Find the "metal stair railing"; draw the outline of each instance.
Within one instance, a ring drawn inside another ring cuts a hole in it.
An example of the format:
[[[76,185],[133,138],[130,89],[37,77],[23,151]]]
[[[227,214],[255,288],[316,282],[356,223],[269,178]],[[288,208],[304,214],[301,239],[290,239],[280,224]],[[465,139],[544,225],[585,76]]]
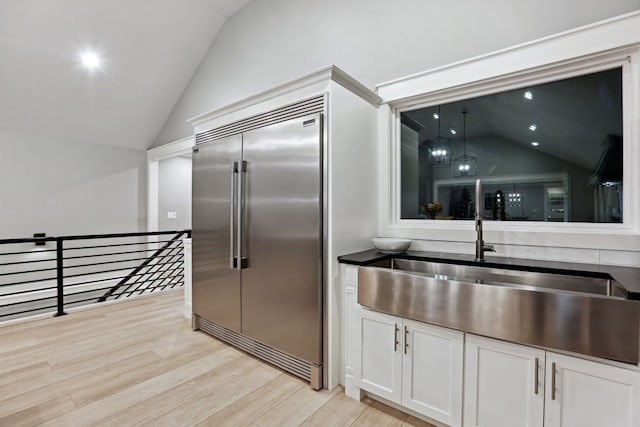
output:
[[[0,240],[0,321],[40,314],[55,312],[55,316],[65,315],[65,308],[97,303],[180,287],[184,285],[184,256],[182,239],[191,236],[191,230],[65,236],[57,237],[38,237]]]
[[[107,300],[112,296],[116,299],[126,293],[124,292],[118,292],[119,289],[124,287],[128,289],[134,284],[138,284],[135,290],[138,290],[145,281],[141,279],[144,277],[144,273],[139,272],[147,270],[151,271],[155,266],[162,265],[157,263],[157,259],[162,259],[168,256],[173,256],[176,248],[175,243],[179,241],[188,231],[182,231],[175,236],[169,241],[147,258],[143,262],[124,278],[102,295],[96,302],[103,302]],[[171,261],[167,264],[173,265],[176,261]],[[153,284],[157,282],[157,279],[151,282]],[[170,255],[165,255],[165,252],[169,252]],[[131,279],[134,283],[128,283]]]

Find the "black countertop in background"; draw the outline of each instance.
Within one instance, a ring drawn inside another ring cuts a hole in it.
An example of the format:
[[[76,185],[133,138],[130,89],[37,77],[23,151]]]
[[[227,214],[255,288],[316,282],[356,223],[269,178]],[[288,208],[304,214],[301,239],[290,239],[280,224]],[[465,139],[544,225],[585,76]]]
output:
[[[550,261],[501,257],[485,255],[486,259],[482,262],[475,261],[474,255],[432,252],[410,251],[394,254],[381,252],[375,249],[339,256],[337,261],[346,264],[365,266],[392,259],[401,259],[440,262],[456,264],[539,272],[596,277],[616,280],[629,294],[628,299],[640,300],[640,268],[609,265]]]

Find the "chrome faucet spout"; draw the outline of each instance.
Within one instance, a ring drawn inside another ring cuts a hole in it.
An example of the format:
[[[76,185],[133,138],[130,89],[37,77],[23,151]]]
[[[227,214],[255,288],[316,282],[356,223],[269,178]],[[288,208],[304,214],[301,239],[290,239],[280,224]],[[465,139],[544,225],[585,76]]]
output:
[[[476,233],[477,235],[475,249],[475,262],[484,262],[484,252],[489,251],[494,251],[493,246],[484,244],[482,218],[483,206],[482,185],[480,179],[476,179],[475,186],[475,212],[474,217]]]

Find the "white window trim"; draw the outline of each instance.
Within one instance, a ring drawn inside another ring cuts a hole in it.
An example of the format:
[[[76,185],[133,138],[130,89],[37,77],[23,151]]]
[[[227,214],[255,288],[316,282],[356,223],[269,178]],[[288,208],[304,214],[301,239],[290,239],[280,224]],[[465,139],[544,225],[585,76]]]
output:
[[[604,70],[619,66],[623,67],[623,86],[624,184],[623,193],[624,207],[622,224],[525,222],[518,221],[498,222],[485,222],[485,240],[493,243],[515,245],[628,250],[640,250],[640,196],[640,176],[634,164],[640,162],[639,135],[640,97],[640,11],[493,53],[379,85],[378,93],[386,100],[379,113],[379,186],[380,190],[379,211],[379,234],[383,236],[409,237],[415,239],[467,242],[474,241],[474,221],[400,220],[400,112],[446,103]]]

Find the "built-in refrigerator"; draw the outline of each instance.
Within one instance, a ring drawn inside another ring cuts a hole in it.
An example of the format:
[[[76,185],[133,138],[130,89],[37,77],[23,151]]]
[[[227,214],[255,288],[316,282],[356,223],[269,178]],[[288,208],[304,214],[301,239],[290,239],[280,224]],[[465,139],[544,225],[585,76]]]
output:
[[[288,109],[286,114],[267,115],[256,121],[245,121],[237,126],[203,133],[197,136],[193,156],[193,310],[196,327],[308,380],[314,388],[322,387],[323,323],[323,132],[322,97],[318,97],[315,108]]]

